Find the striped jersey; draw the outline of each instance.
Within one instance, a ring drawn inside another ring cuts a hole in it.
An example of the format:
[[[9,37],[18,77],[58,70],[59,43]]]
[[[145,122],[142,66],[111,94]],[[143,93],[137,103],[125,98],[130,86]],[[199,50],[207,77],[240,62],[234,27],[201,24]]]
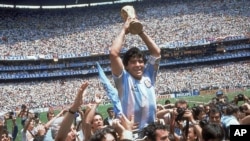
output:
[[[141,80],[134,79],[130,74],[130,73],[125,70],[124,69],[122,73],[119,77],[113,76],[116,87],[118,91],[120,101],[121,101],[123,113],[129,118],[132,115],[134,115],[134,119],[135,123],[139,123],[139,129],[141,129],[146,126],[150,123],[155,121],[156,111],[156,103],[155,86],[154,88],[157,73],[159,68],[154,66],[156,62],[157,59],[150,55],[149,59],[145,65],[145,68]]]

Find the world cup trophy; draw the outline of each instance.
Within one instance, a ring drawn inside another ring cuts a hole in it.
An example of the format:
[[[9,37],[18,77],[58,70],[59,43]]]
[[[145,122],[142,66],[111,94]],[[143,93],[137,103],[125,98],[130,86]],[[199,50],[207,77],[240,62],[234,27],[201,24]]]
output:
[[[126,18],[131,18],[131,23],[130,21],[129,27],[128,29],[131,34],[138,34],[142,32],[143,28],[142,24],[138,21],[136,14],[136,12],[133,6],[129,5],[125,5],[127,6],[122,7],[121,12],[121,16],[125,22],[128,19]]]

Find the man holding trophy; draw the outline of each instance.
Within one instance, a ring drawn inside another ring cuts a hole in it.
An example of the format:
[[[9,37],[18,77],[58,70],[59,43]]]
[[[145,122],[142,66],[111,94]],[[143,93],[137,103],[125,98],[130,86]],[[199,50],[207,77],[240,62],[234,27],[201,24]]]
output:
[[[128,119],[129,118],[134,115],[134,122],[137,123],[139,129],[142,129],[150,123],[155,121],[156,111],[156,106],[155,85],[157,73],[159,68],[159,64],[161,56],[160,53],[160,49],[148,34],[143,30],[143,26],[137,18],[133,6],[128,5],[121,8],[121,16],[125,22],[119,34],[113,41],[110,51],[111,69],[113,77],[118,93],[122,106],[122,110]],[[124,55],[122,60],[120,56],[120,52],[124,43],[126,35],[128,36],[129,32],[133,36],[139,36],[146,45],[148,49],[150,54],[146,62],[145,56],[139,48],[135,47],[130,48]]]

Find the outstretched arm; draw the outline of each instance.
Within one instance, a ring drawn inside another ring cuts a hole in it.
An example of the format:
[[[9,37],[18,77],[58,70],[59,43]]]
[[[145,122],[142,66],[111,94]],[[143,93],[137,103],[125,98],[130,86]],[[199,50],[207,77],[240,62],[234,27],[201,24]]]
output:
[[[55,141],[62,141],[66,139],[67,135],[71,128],[71,126],[73,122],[74,118],[74,114],[82,104],[83,103],[82,99],[85,94],[86,91],[85,91],[88,85],[88,82],[84,82],[79,89],[74,102],[67,113],[66,113],[62,122],[59,129],[58,133],[57,133]]]

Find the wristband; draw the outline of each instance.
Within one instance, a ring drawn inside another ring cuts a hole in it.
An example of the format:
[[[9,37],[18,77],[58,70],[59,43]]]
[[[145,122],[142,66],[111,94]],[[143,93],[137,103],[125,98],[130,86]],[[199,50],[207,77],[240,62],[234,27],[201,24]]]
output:
[[[76,112],[75,112],[70,109],[68,109],[68,112],[74,115]]]

